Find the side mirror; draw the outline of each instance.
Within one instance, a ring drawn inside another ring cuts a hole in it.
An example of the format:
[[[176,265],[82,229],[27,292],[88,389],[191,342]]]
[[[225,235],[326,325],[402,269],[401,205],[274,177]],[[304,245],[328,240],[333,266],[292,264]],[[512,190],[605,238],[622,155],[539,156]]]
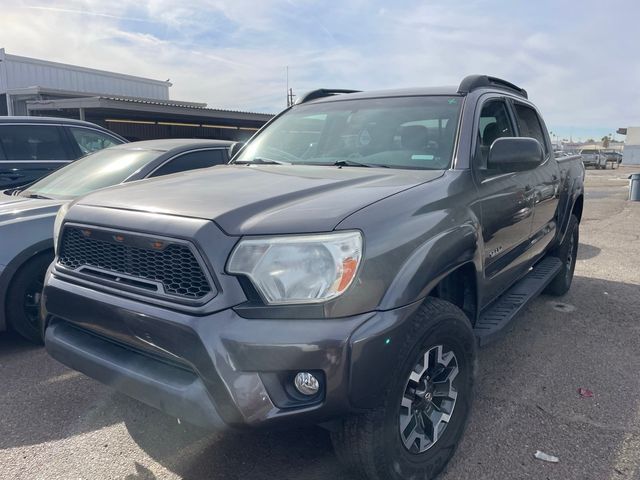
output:
[[[229,150],[229,156],[230,160],[234,158],[239,151],[245,146],[245,142],[234,142],[236,143],[232,144]]]
[[[503,137],[495,140],[490,148],[487,165],[488,169],[498,170],[504,172],[513,172],[530,170],[535,168],[541,164],[544,158],[544,151],[539,141],[533,138],[513,137]]]

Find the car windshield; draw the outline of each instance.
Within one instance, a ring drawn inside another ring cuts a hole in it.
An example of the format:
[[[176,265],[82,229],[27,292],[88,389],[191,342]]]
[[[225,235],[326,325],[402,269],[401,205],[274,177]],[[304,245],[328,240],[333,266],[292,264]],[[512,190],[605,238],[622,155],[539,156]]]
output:
[[[71,199],[98,189],[121,183],[149,162],[160,155],[162,151],[141,149],[124,149],[119,148],[101,150],[88,155],[54,172],[35,183],[21,193],[22,196],[34,196]]]
[[[459,96],[415,96],[372,99],[344,100],[297,105],[276,120],[248,144],[235,163],[277,163],[317,165],[359,166],[420,169],[446,169],[451,162],[462,100]]]

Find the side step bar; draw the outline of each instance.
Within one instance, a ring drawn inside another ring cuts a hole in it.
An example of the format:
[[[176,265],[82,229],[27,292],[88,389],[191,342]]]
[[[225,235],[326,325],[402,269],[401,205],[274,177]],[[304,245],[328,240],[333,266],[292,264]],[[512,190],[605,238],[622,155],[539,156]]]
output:
[[[512,319],[532,300],[538,296],[555,277],[562,267],[562,261],[553,257],[547,257],[542,260],[525,276],[517,282],[488,307],[480,316],[474,328],[474,332],[480,346],[484,346],[497,339]]]

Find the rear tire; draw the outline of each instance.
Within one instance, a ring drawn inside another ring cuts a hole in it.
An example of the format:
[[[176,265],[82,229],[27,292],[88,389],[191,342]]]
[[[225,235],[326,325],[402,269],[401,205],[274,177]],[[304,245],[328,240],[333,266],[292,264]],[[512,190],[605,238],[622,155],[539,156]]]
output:
[[[8,301],[6,310],[9,326],[27,340],[39,344],[43,344],[43,339],[39,316],[40,308],[40,299],[47,268],[53,260],[53,253],[46,252],[33,258],[20,268],[13,278],[7,296]]]
[[[398,366],[397,374],[390,380],[377,408],[344,419],[332,436],[335,451],[342,463],[354,473],[370,480],[398,480],[412,478],[431,479],[441,472],[454,453],[464,431],[472,403],[476,355],[476,343],[469,319],[460,309],[448,302],[435,298],[428,298],[411,319],[412,325],[405,339],[398,358],[389,361],[396,361]]]
[[[579,220],[573,213],[570,218],[566,235],[562,243],[548,254],[558,258],[563,262],[563,266],[554,279],[545,289],[544,293],[555,296],[562,296],[570,289],[574,273],[579,242]]]

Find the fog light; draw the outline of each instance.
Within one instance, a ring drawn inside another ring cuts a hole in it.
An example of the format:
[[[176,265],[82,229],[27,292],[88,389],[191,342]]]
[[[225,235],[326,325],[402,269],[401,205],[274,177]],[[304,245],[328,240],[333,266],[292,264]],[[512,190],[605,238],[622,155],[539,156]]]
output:
[[[319,390],[320,386],[318,380],[311,373],[305,372],[300,372],[295,375],[294,383],[297,390],[304,395],[310,396],[316,394]]]

